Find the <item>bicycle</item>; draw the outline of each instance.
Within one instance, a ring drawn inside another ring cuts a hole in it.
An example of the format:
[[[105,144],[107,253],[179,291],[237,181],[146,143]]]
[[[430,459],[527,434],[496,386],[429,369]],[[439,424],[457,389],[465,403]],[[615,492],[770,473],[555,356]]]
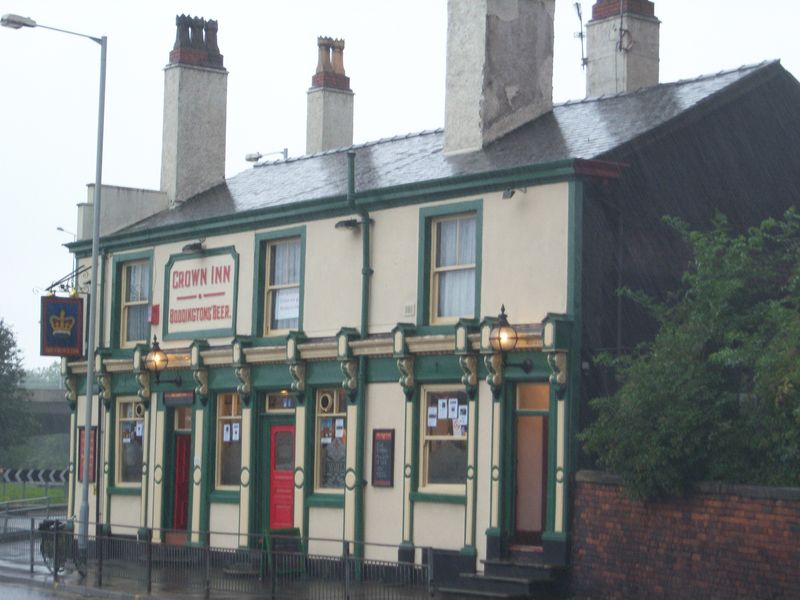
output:
[[[79,550],[77,541],[73,535],[72,531],[63,521],[52,519],[41,521],[38,527],[41,536],[40,551],[44,563],[50,572],[56,575],[65,572],[67,561],[71,561],[82,577],[86,576],[86,558]]]

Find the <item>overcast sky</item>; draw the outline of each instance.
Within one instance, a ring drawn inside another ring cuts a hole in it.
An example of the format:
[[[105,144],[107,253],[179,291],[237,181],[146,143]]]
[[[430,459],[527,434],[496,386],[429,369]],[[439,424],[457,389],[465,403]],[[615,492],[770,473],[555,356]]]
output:
[[[219,45],[228,72],[227,175],[248,169],[245,153],[279,151],[286,146],[293,157],[304,152],[306,93],[317,62],[316,36],[327,35],[346,39],[344,62],[355,96],[355,142],[360,142],[443,126],[446,29],[446,0],[295,0],[227,1],[119,0],[0,0],[0,14],[14,13],[33,18],[42,24],[109,38],[103,182],[107,184],[154,189],[159,187],[164,66],[175,37],[175,14],[185,13],[219,20]],[[71,270],[71,257],[61,245],[72,238],[56,229],[76,230],[76,204],[85,200],[86,184],[94,181],[99,47],[90,41],[41,29],[0,29],[0,119],[0,166],[3,215],[0,247],[6,288],[0,308],[0,317],[14,328],[28,368],[47,365],[54,359],[39,356],[39,298],[45,287]],[[656,0],[656,14],[661,20],[661,82],[673,81],[777,58],[797,77],[800,72],[800,45],[796,42],[800,10],[797,0]],[[580,66],[579,26],[573,0],[557,0],[554,93],[557,102],[584,97],[584,75]],[[583,0],[584,19],[589,20],[592,2]]]

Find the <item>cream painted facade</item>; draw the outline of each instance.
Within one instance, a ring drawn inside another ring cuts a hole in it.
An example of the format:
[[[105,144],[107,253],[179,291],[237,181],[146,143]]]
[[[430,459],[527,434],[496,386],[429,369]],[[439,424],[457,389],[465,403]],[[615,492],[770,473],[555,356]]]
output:
[[[175,524],[176,470],[175,391],[187,395],[192,417],[185,540],[204,544],[206,531],[215,547],[245,547],[269,529],[270,427],[275,423],[294,426],[292,524],[317,552],[339,552],[340,545],[326,540],[356,540],[366,557],[389,560],[418,546],[460,552],[479,560],[491,555],[487,534],[499,529],[508,500],[496,474],[510,458],[506,431],[513,417],[498,409],[500,397],[513,398],[513,385],[489,386],[483,373],[491,362],[478,321],[493,317],[502,303],[522,334],[520,350],[541,356],[532,378],[546,383],[550,375],[542,349],[542,324],[549,316],[567,313],[572,182],[523,185],[508,199],[501,190],[456,196],[438,201],[404,204],[371,210],[368,330],[365,336],[345,334],[360,328],[363,236],[359,228],[337,229],[340,216],[202,237],[204,251],[181,264],[189,238],[153,245],[131,246],[106,254],[103,261],[103,321],[99,324],[103,346],[109,349],[98,372],[110,379],[110,396],[104,400],[104,474],[99,495],[101,519],[114,535],[153,530],[154,539],[164,543]],[[432,223],[451,214],[475,215],[479,234],[476,280],[480,304],[458,336],[455,323],[428,326],[430,306],[419,306],[420,286],[432,286],[430,272],[420,273],[420,266],[430,260]],[[179,339],[166,339],[168,281],[176,264],[196,267],[217,250],[236,259],[234,331],[211,337],[199,330]],[[423,485],[425,390],[429,389],[470,390],[466,420],[467,481],[460,485]],[[299,237],[303,240],[300,337],[263,335],[255,323],[263,323],[265,268],[259,248],[271,241]],[[315,394],[322,388],[341,388],[344,363],[355,364],[355,386],[364,385],[364,392],[343,393],[347,474],[341,491],[317,491],[320,445]],[[158,306],[159,318],[138,346],[120,349],[121,268],[138,260],[149,264],[148,306]],[[118,401],[133,396],[142,401],[143,475],[139,485],[115,482],[115,459],[120,451]],[[238,486],[214,489],[220,462],[214,448],[223,443],[216,414],[218,393],[236,393],[243,399],[237,434],[241,450]],[[373,431],[393,430],[392,486],[372,485]],[[181,385],[157,381],[142,363],[154,334],[171,360],[163,380],[182,374]],[[289,393],[296,399],[293,409],[272,414],[264,408],[269,393]],[[396,383],[402,374],[396,363],[406,357],[415,359],[417,381],[410,390]],[[461,354],[475,358],[470,371],[458,366]],[[359,380],[358,366],[372,362],[372,374]],[[81,373],[81,363],[66,363],[68,378]],[[395,332],[410,326],[398,350]],[[550,521],[565,512],[552,506]],[[564,531],[564,523],[551,523],[553,532]],[[83,403],[82,396],[76,405],[79,422]],[[299,364],[305,370],[298,375],[290,367]],[[357,472],[361,473],[362,491],[358,493]],[[461,378],[473,378],[466,388]]]

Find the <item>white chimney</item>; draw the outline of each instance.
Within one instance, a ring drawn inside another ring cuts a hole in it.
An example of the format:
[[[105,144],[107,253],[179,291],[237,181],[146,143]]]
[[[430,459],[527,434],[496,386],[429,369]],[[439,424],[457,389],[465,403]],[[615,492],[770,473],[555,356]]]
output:
[[[448,28],[445,119],[445,152],[451,154],[475,151],[526,123],[552,110],[552,95],[554,20],[555,0],[448,0]]]
[[[633,91],[658,84],[659,79],[659,35],[660,21],[654,16],[654,3],[648,0],[597,0],[592,9],[592,18],[587,24],[587,96],[594,97]]]
[[[175,45],[170,54],[170,61],[165,70],[165,82],[162,151],[161,190],[165,192],[173,206],[224,181],[225,169],[227,73],[223,65],[223,58],[217,45],[217,22],[181,15],[176,18],[177,32]]]
[[[344,40],[327,37],[318,37],[318,63],[315,75],[312,78],[312,85],[307,94],[307,130],[306,155],[333,149],[348,147],[353,144],[354,94],[350,88],[349,79],[345,73],[343,62]]]

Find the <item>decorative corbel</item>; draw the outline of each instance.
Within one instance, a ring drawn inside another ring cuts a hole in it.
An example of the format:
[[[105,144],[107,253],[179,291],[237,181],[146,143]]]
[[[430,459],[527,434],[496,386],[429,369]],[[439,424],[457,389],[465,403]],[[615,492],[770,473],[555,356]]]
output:
[[[66,391],[64,395],[71,411],[75,411],[77,404],[77,385],[75,376],[67,374],[63,376],[64,386]]]
[[[99,389],[99,398],[100,398],[107,410],[110,406],[112,397],[111,382],[111,376],[107,373],[99,372],[96,377]]]
[[[192,370],[192,376],[195,383],[194,393],[203,407],[208,403],[208,379],[209,377],[207,368],[205,368],[201,352],[210,347],[206,339],[195,339],[190,345],[190,366]]]
[[[547,362],[551,372],[549,379],[550,383],[555,389],[556,395],[559,399],[563,398],[566,389],[567,377],[567,354],[564,352],[552,352],[547,354]]]
[[[342,384],[349,401],[354,402],[358,386],[358,382],[357,378],[358,374],[358,362],[355,360],[345,360],[340,362],[341,371],[344,377]]]
[[[148,371],[142,371],[136,374],[136,378],[139,388],[137,391],[137,395],[144,405],[149,408],[151,397],[150,374]]]
[[[207,405],[208,397],[208,370],[203,367],[197,367],[192,370],[192,375],[196,385],[194,389],[195,394],[203,406]]]
[[[246,366],[235,367],[234,371],[235,375],[240,382],[237,386],[237,392],[240,396],[245,406],[249,407],[251,399],[251,368]]]
[[[305,391],[305,374],[306,368],[304,362],[299,361],[289,364],[289,370],[292,380],[290,387],[293,392],[301,393]]]
[[[478,379],[477,368],[477,357],[473,354],[464,354],[458,356],[459,364],[463,372],[461,380],[462,384],[465,386],[468,397],[472,400],[474,400],[476,395]]]
[[[399,383],[408,402],[412,400],[415,389],[414,364],[415,362],[413,356],[404,356],[397,359],[397,366],[400,373]]]
[[[491,387],[493,400],[497,402],[500,398],[504,378],[503,367],[503,358],[501,353],[484,354],[484,362],[488,372],[486,379],[487,384]]]

